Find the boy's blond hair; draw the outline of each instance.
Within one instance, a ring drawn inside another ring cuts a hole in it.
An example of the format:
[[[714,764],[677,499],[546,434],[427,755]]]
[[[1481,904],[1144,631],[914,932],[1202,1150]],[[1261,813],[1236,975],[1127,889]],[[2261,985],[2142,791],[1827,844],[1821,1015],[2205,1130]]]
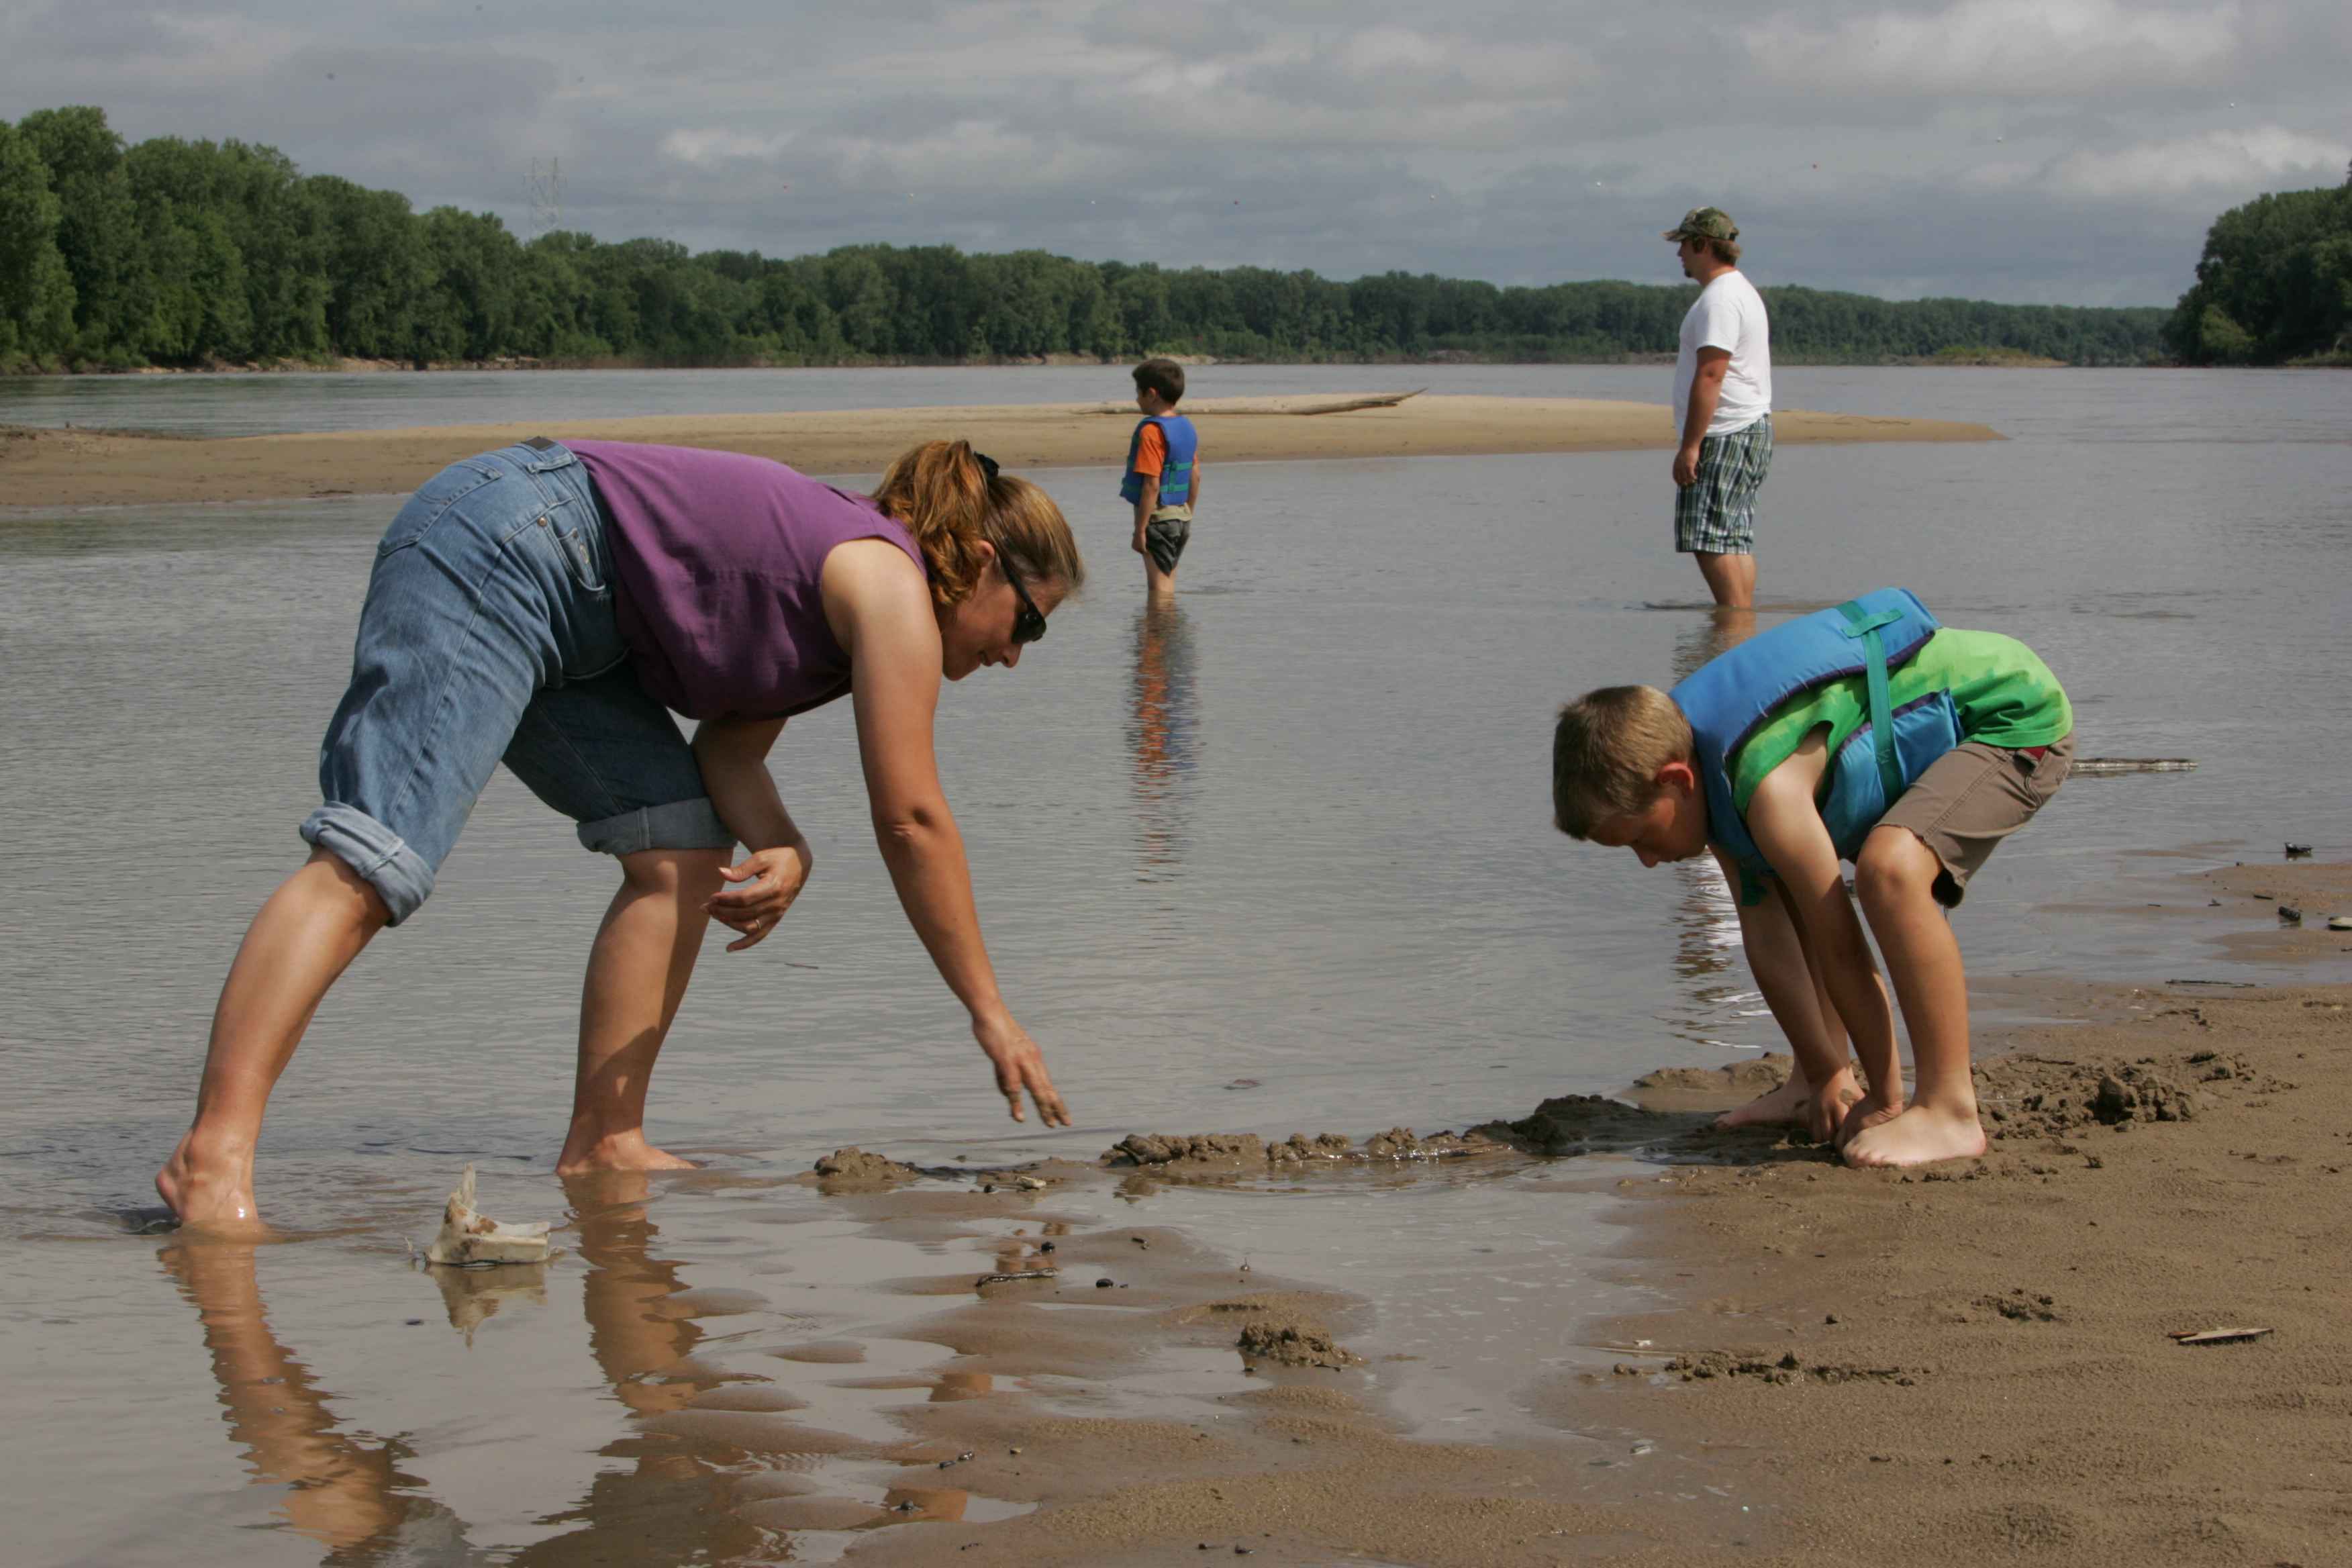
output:
[[[1554,736],[1553,788],[1556,826],[1572,837],[1584,841],[1601,819],[1643,812],[1657,796],[1656,773],[1669,763],[1693,761],[1695,738],[1687,718],[1666,693],[1650,686],[1631,685],[1598,689],[1561,709]]]

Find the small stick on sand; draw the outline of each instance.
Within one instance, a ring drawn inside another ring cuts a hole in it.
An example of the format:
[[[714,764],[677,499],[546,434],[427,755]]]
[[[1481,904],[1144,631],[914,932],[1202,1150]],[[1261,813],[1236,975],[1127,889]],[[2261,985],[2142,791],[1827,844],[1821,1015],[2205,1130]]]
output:
[[[2194,760],[2183,758],[2126,758],[2094,757],[2077,759],[2070,770],[2071,774],[2084,776],[2106,776],[2137,773],[2193,772],[2197,765]]]

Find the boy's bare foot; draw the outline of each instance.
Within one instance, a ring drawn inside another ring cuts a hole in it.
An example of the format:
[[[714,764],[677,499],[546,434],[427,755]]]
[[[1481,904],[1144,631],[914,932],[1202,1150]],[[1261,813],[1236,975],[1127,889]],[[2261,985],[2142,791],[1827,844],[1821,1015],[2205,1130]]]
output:
[[[1963,1113],[1916,1103],[1887,1121],[1858,1131],[1843,1148],[1845,1163],[1859,1167],[1907,1167],[1983,1154],[1988,1142],[1973,1109]]]
[[[1848,1108],[1836,1135],[1835,1145],[1843,1150],[1857,1134],[1869,1128],[1889,1122],[1903,1112],[1906,1102],[1897,1100],[1890,1103],[1866,1092]]]
[[[599,1171],[655,1171],[696,1169],[698,1163],[668,1153],[647,1142],[641,1130],[600,1137],[573,1134],[558,1158],[557,1174],[567,1177]]]
[[[1851,1106],[1862,1099],[1864,1094],[1851,1068],[1842,1069],[1823,1090],[1816,1090],[1800,1075],[1794,1075],[1785,1083],[1746,1105],[1722,1114],[1713,1125],[1722,1130],[1752,1125],[1790,1124],[1806,1126],[1817,1142],[1826,1142],[1834,1135]]]
[[[1801,1076],[1792,1076],[1779,1087],[1741,1106],[1718,1116],[1713,1125],[1720,1130],[1754,1125],[1778,1124],[1799,1121],[1811,1096],[1810,1087]]]
[[[154,1179],[155,1190],[184,1226],[226,1231],[257,1232],[262,1228],[252,1188],[252,1151],[248,1148],[208,1147],[199,1142],[194,1131],[184,1136]]]

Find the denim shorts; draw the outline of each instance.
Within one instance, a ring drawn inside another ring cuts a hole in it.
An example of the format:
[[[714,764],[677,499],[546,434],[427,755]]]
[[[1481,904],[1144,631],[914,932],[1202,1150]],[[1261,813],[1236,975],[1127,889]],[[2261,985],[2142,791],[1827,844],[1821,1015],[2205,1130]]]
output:
[[[321,805],[299,827],[303,839],[341,858],[378,891],[396,925],[422,904],[478,795],[500,760],[544,802],[577,821],[580,843],[595,853],[730,847],[734,842],[709,799],[691,748],[667,710],[640,688],[615,621],[605,527],[593,484],[574,456],[558,444],[521,444],[450,464],[406,501],[380,542],[356,637],[352,679],[320,744]]]

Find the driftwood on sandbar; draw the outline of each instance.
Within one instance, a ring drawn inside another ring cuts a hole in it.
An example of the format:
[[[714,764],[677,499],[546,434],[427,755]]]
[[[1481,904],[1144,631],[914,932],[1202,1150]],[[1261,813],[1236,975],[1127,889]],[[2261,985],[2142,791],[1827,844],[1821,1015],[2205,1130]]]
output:
[[[1423,388],[1397,393],[1354,395],[1330,399],[1305,395],[1196,399],[1181,406],[1183,413],[1208,416],[1309,416],[1395,406],[1428,389]],[[1104,415],[1132,415],[1135,411],[1133,403],[1108,403],[1097,405],[1093,412]]]

